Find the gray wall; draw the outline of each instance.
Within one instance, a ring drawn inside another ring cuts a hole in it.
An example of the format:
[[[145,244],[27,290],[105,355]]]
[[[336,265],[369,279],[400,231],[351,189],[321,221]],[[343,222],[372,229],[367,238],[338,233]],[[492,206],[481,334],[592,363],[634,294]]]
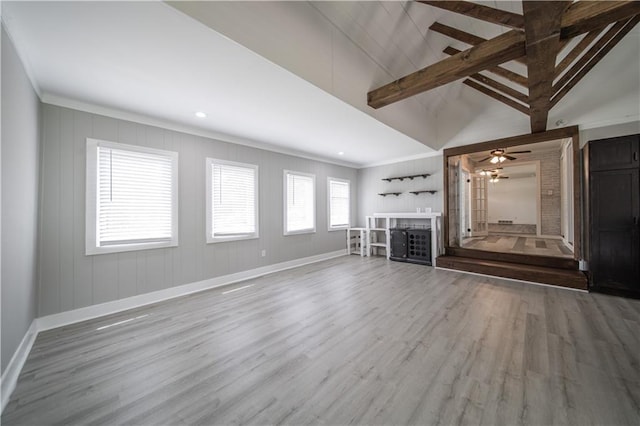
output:
[[[3,372],[36,315],[37,228],[40,134],[39,136],[40,103],[12,44],[3,27],[2,32],[1,107],[2,113],[1,128],[1,262],[1,348],[1,367]]]
[[[615,137],[636,134],[640,134],[640,121],[633,121],[633,122],[588,129],[584,130],[580,130],[579,137],[581,149],[591,140],[595,140]]]
[[[352,211],[355,215],[357,173],[355,169],[285,155],[159,128],[55,106],[43,104],[43,167],[42,230],[40,236],[40,269],[39,316],[61,312],[272,264],[338,250],[345,248],[345,231],[327,231],[327,176],[350,179],[352,183]],[[179,152],[179,246],[174,248],[85,256],[85,158],[87,137],[175,151]],[[205,244],[205,157],[210,157],[256,164],[260,167],[260,239],[212,244]],[[283,236],[283,168],[316,174],[317,218],[315,234]],[[260,257],[264,248],[266,256]]]
[[[443,204],[443,195],[442,156],[435,156],[426,158],[361,169],[358,172],[358,215],[356,225],[365,226],[365,216],[377,212],[416,212],[416,208],[430,207],[435,212],[442,212]],[[419,174],[426,173],[432,174],[427,179],[417,178],[409,180],[387,182],[382,180],[384,178]],[[436,194],[425,193],[417,195],[412,194],[408,191],[418,191],[420,190],[438,190]],[[381,196],[377,194],[385,192],[403,192],[398,196]]]

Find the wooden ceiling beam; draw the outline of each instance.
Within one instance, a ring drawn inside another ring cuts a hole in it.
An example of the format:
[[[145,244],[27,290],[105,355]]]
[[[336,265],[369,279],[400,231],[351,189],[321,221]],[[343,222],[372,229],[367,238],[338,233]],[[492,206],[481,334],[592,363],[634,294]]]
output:
[[[379,108],[476,73],[493,66],[521,57],[525,55],[525,37],[523,32],[512,30],[499,36],[436,63],[369,92],[367,96],[369,107]]]
[[[556,65],[554,78],[556,78],[562,74],[568,66],[572,64],[593,41],[605,30],[599,29],[587,33],[573,49]]]
[[[521,75],[505,68],[498,66],[494,66],[486,69],[486,71],[490,72],[506,79],[507,80],[526,88],[528,88],[528,84],[527,77]],[[461,52],[461,51],[452,47],[447,47],[442,51],[446,54],[452,56]]]
[[[566,11],[562,18],[562,22],[561,39],[572,38],[578,35],[602,28],[612,23],[628,19],[636,15],[640,14],[640,1],[626,0],[622,1],[581,1],[573,3]]]
[[[589,71],[617,45],[640,21],[640,15],[639,15],[627,21],[623,28],[614,35],[597,53],[593,54],[580,70],[574,73],[571,79],[566,82],[563,86],[559,87],[554,86],[554,89],[558,89],[551,100],[551,107],[555,106],[583,77],[587,75]],[[587,56],[590,52],[584,55]],[[574,67],[578,65],[577,63]]]
[[[526,106],[491,89],[471,79],[465,79],[462,83],[496,100],[521,112],[526,115],[529,115],[529,108]]]
[[[561,77],[557,80],[553,86],[553,92],[556,93],[576,75],[594,56],[596,56],[601,49],[624,28],[628,21],[622,21],[615,24],[605,32],[587,52]]]
[[[468,77],[472,79],[492,88],[498,92],[501,92],[525,104],[529,104],[529,100],[528,96],[512,88],[492,79],[481,74],[477,73]]]
[[[428,28],[431,30],[460,41],[472,45],[476,45],[486,41],[486,39],[444,24],[442,24],[436,21]]]
[[[467,16],[488,22],[517,29],[524,29],[524,20],[522,15],[466,1],[417,1],[420,3],[426,4]]]
[[[551,97],[553,93],[553,85],[556,57],[560,48],[560,36],[562,17],[565,10],[571,3],[558,1],[551,2],[531,1],[523,1],[523,9],[525,25],[526,48],[529,88],[529,99],[531,132],[536,133],[545,131],[547,127],[548,114],[551,107]]]
[[[584,62],[578,69],[575,63],[553,86],[553,79],[557,76],[555,64],[558,53],[575,36],[597,30],[617,21],[640,15],[640,1],[623,0],[612,2],[583,1],[574,3],[570,1],[523,1],[524,16],[464,1],[421,1],[426,4],[487,21],[517,28],[487,41],[439,23],[432,25],[432,29],[469,43],[478,43],[469,49],[454,54],[450,57],[368,92],[367,101],[370,107],[379,108],[451,82],[487,70],[522,85],[524,78],[497,65],[526,56],[528,73],[526,81],[529,92],[529,102],[532,132],[545,131],[549,110],[557,101],[560,90],[566,93],[565,87],[569,81],[576,85],[574,78],[577,74],[583,75]],[[588,44],[587,40],[597,37],[591,34],[569,53],[567,59],[559,64],[558,73],[563,72]],[[596,65],[587,58],[590,68]],[[454,48],[448,48],[445,53],[451,52]],[[577,61],[583,61],[587,54]],[[556,100],[552,105],[551,96]]]
[[[454,39],[470,45],[475,46],[488,40],[478,36],[438,22],[434,22],[429,28],[431,30]],[[519,58],[515,60],[526,65],[526,58]]]

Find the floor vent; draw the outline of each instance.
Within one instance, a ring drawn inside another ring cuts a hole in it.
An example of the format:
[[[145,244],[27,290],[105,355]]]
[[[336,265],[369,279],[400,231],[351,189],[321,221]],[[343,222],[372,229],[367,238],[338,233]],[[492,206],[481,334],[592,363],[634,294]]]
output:
[[[513,224],[513,221],[511,220],[498,220],[498,224]]]

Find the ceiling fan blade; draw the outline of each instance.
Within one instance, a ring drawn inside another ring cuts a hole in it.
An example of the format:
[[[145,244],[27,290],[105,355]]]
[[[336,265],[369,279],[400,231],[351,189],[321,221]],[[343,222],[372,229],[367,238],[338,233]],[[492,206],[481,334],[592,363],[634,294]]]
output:
[[[493,157],[490,156],[488,157],[487,157],[483,159],[478,161],[479,162],[483,162],[488,160]]]
[[[507,179],[510,177],[506,176],[500,176],[497,178],[502,179]]]
[[[508,155],[504,154],[506,155],[502,155],[509,160],[516,160],[516,157],[515,157]]]
[[[531,151],[529,150],[526,150],[522,151],[512,151],[508,154],[518,154],[527,153],[531,153]]]

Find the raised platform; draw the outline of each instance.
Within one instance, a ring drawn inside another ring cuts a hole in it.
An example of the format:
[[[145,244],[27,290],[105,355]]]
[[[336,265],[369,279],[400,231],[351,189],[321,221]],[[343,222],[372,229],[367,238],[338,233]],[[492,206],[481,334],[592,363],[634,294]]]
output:
[[[446,255],[436,258],[436,266],[442,268],[476,273],[500,277],[553,285],[583,290],[588,290],[588,280],[586,276],[583,272],[576,270],[565,269],[536,265],[530,265],[501,261]]]
[[[489,233],[499,233],[521,235],[536,235],[537,230],[536,228],[536,224],[517,224],[495,223],[489,223],[488,226]]]

